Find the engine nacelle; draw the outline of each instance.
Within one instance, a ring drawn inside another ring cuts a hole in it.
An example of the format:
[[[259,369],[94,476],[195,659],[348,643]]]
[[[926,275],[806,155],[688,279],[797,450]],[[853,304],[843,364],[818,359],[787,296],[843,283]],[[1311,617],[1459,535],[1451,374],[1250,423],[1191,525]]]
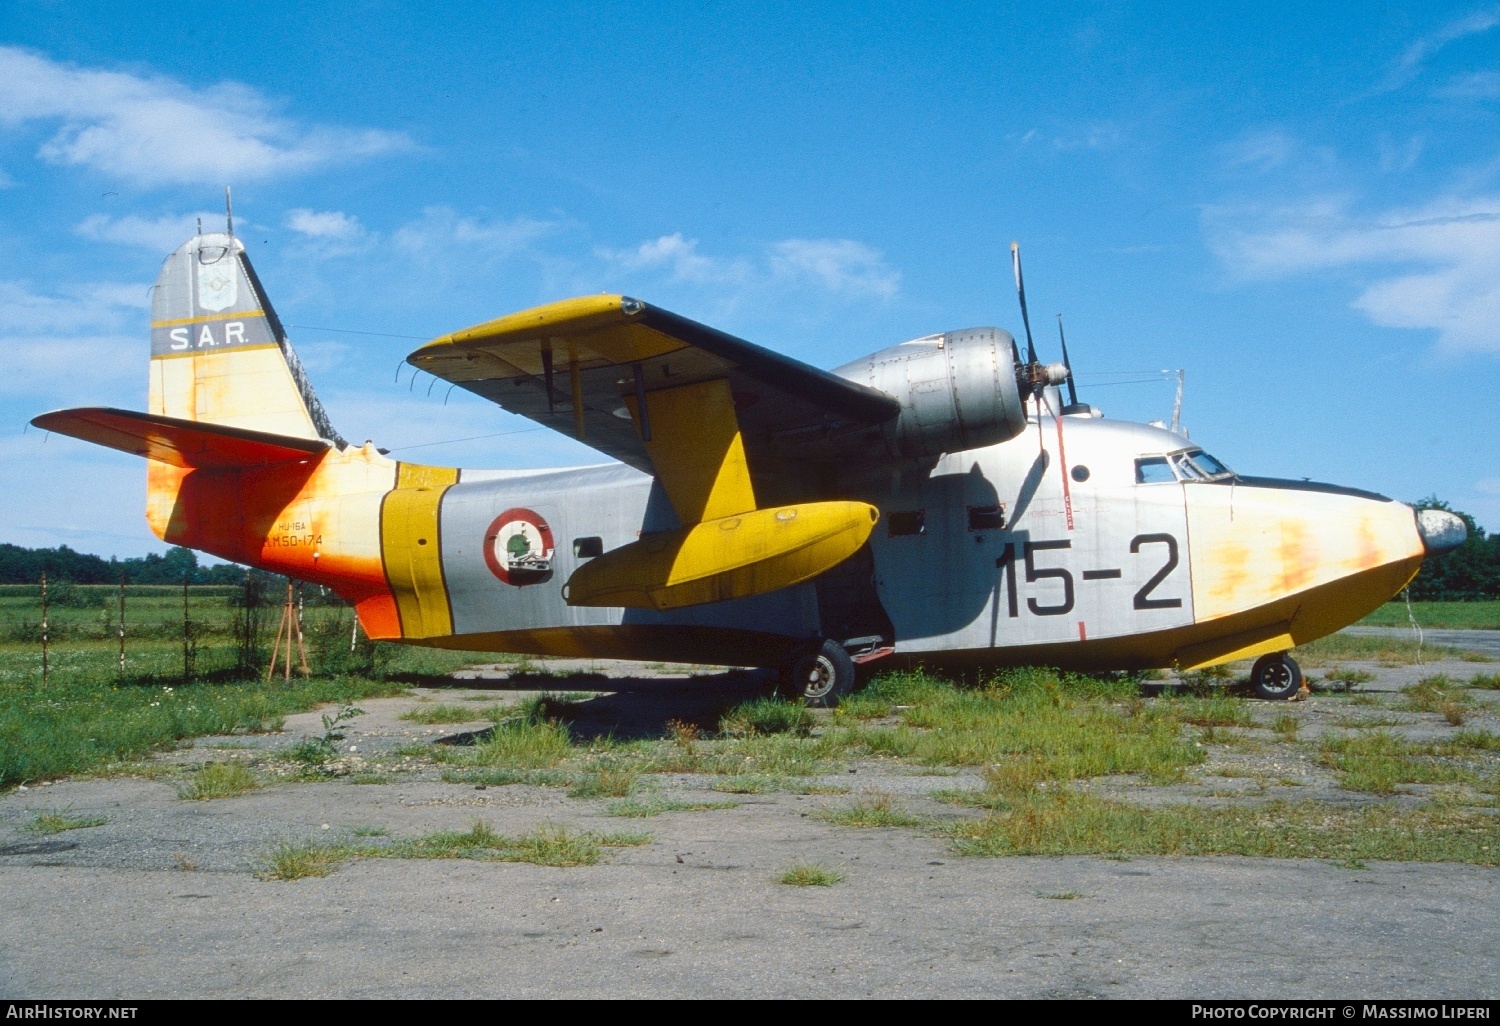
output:
[[[1025,408],[1017,380],[1019,370],[1013,336],[997,328],[973,328],[916,339],[885,349],[833,370],[836,374],[887,393],[901,402],[901,413],[886,428],[886,441],[893,455],[903,458],[929,457],[992,445],[1014,438],[1026,428]]]

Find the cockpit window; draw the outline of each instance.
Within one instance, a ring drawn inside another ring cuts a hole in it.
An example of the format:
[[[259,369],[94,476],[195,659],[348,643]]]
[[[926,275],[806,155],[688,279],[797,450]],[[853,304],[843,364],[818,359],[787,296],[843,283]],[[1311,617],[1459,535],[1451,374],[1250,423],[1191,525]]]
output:
[[[1204,480],[1205,475],[1194,466],[1185,453],[1175,453],[1170,458],[1179,478],[1186,481]]]
[[[1192,450],[1180,455],[1184,462],[1193,468],[1195,476],[1210,480],[1233,476],[1233,472],[1214,457],[1201,450]]]
[[[1145,457],[1136,460],[1136,481],[1141,484],[1160,483],[1175,483],[1176,478],[1166,457]]]

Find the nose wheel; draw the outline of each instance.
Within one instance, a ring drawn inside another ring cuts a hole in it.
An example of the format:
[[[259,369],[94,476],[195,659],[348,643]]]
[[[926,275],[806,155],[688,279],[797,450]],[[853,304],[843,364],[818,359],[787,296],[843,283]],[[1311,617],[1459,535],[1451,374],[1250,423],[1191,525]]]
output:
[[[1298,663],[1284,652],[1263,656],[1254,663],[1251,673],[1251,683],[1258,697],[1269,700],[1286,700],[1291,698],[1303,687],[1303,675]]]
[[[784,667],[778,692],[789,700],[801,700],[810,707],[831,708],[852,691],[855,683],[855,666],[842,645],[831,639],[822,642],[805,650],[800,656]]]

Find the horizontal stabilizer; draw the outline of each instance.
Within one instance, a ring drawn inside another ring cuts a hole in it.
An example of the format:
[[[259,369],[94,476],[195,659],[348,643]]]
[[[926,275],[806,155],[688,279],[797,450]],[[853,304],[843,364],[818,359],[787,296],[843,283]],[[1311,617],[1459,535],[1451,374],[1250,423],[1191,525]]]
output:
[[[41,415],[30,421],[34,426],[182,468],[222,468],[258,466],[308,461],[330,448],[330,443],[319,439],[307,439],[117,409],[95,407],[58,411]]]
[[[572,574],[564,593],[569,605],[671,609],[762,594],[814,578],[844,561],[864,544],[880,514],[873,506],[853,501],[830,501],[754,511],[704,522],[689,528],[651,534],[586,562]]]

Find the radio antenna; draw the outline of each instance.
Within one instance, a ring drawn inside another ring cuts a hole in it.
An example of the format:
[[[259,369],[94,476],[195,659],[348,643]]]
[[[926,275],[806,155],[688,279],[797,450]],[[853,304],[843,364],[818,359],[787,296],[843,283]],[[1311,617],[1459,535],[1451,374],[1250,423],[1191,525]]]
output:
[[[231,188],[226,186],[225,193],[227,232],[232,239],[234,235],[232,205]]]

